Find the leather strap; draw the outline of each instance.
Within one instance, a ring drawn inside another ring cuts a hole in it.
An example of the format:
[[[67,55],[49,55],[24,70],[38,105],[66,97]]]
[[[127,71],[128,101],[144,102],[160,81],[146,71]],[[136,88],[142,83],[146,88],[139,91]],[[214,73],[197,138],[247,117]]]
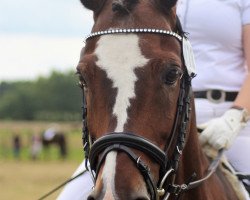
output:
[[[131,133],[123,132],[121,133],[117,132],[113,132],[115,133],[110,133],[104,136],[103,136],[95,141],[91,149],[89,157],[90,164],[92,169],[95,170],[97,160],[100,153],[110,146],[116,144],[118,144],[136,149],[141,151],[145,153],[157,162],[161,167],[163,171],[164,169],[165,171],[168,160],[167,156],[164,151],[163,151],[157,146],[143,137]]]
[[[106,156],[109,152],[114,150],[116,151],[120,151],[126,153],[129,157],[135,164],[139,170],[139,171],[143,177],[146,183],[147,188],[152,200],[157,199],[157,189],[154,184],[153,179],[152,179],[149,167],[140,159],[140,156],[137,156],[131,149],[126,146],[119,144],[112,144],[104,150],[104,152],[100,155],[100,159],[97,165],[96,170],[96,175],[98,175],[99,171],[100,168],[102,163],[106,157]]]
[[[207,99],[211,98],[216,101],[223,97],[224,94],[224,98],[223,101],[234,101],[236,98],[238,94],[238,92],[227,92],[220,90],[208,90],[206,91],[198,91],[194,92],[195,99],[196,98],[203,98]]]

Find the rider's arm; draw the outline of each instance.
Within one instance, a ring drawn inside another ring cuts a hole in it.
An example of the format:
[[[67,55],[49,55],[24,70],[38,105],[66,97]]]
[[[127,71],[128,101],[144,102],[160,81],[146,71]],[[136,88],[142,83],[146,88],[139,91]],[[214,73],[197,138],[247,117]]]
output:
[[[249,113],[250,111],[250,73],[250,24],[243,26],[243,43],[244,53],[248,70],[248,75],[244,82],[238,95],[234,103],[235,106],[238,106],[247,109]]]

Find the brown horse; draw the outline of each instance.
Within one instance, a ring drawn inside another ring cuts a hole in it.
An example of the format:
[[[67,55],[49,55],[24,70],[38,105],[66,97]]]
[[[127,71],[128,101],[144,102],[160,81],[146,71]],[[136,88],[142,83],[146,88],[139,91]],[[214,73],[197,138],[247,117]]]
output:
[[[59,150],[60,158],[65,159],[67,155],[67,147],[65,135],[63,132],[55,132],[55,134],[50,138],[46,138],[43,133],[41,137],[42,139],[42,144],[45,151],[45,156],[48,157],[49,151],[49,149],[51,145],[55,145],[57,146]]]
[[[87,200],[135,200],[164,199],[217,200],[237,200],[236,195],[227,181],[219,171],[204,181],[201,180],[206,177],[210,163],[203,153],[199,143],[195,120],[194,103],[190,86],[193,75],[185,60],[182,46],[185,40],[185,36],[178,21],[175,10],[176,0],[81,0],[82,4],[87,8],[92,10],[94,14],[94,24],[91,35],[87,37],[85,48],[82,52],[77,71],[80,76],[80,82],[84,89],[84,105],[83,109],[84,127],[84,140],[87,160],[89,158],[95,181],[95,188]]]

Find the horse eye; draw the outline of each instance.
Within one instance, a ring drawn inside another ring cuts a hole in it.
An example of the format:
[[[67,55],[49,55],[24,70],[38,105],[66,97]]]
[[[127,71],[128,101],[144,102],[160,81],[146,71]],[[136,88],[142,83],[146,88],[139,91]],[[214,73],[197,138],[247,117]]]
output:
[[[77,71],[76,74],[78,77],[79,81],[78,85],[80,85],[78,86],[82,88],[86,87],[86,80],[85,79],[79,71]]]
[[[181,72],[178,68],[174,67],[169,69],[168,69],[165,75],[165,79],[164,80],[166,84],[171,85],[175,83],[180,76],[181,78],[182,74]]]

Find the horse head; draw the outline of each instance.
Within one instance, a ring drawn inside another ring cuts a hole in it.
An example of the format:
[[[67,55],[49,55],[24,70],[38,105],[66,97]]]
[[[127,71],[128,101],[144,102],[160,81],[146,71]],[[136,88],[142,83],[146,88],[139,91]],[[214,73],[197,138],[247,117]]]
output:
[[[91,168],[94,172],[95,187],[88,199],[93,200],[97,199],[114,200],[118,199],[125,200],[136,200],[159,199],[161,195],[159,189],[159,185],[165,185],[167,181],[167,175],[178,168],[178,162],[190,128],[189,118],[190,106],[190,84],[191,76],[184,63],[182,45],[185,38],[177,18],[175,8],[176,0],[158,0],[154,1],[132,0],[81,0],[82,4],[87,8],[92,10],[94,14],[94,24],[91,35],[87,37],[85,49],[82,53],[77,69],[84,92],[84,138],[86,154],[90,161]],[[192,124],[194,124],[194,117],[192,116]]]

